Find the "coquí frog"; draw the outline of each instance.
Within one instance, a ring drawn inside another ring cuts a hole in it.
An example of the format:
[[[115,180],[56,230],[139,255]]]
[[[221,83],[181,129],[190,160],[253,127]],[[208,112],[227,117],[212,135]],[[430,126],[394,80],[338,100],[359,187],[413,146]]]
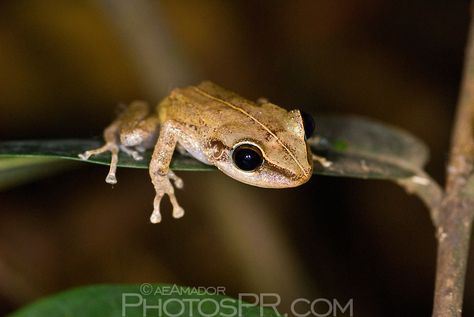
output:
[[[143,159],[142,154],[146,149],[154,147],[149,167],[149,173],[156,192],[150,222],[155,223],[161,222],[160,204],[162,197],[167,193],[173,206],[173,218],[181,218],[184,214],[184,210],[177,202],[172,181],[177,188],[183,188],[183,182],[169,167],[175,149],[186,152],[203,163],[213,165],[232,178],[251,185],[268,188],[287,188],[301,185],[311,178],[313,166],[313,157],[306,140],[314,131],[314,122],[310,116],[298,110],[288,111],[263,99],[253,102],[208,81],[195,86],[175,89],[157,105],[155,112],[150,112],[149,106],[143,101],[132,102],[104,131],[105,146],[87,151],[79,155],[85,161],[90,157],[110,150],[111,156],[110,170],[106,178],[106,183],[115,184],[119,150],[129,154],[136,160]]]

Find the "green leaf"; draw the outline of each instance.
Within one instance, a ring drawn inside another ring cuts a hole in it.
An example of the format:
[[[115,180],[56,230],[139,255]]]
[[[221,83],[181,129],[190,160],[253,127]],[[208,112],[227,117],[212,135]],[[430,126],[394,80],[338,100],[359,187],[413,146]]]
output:
[[[423,167],[428,157],[427,147],[418,139],[404,130],[365,118],[354,116],[316,116],[316,136],[308,140],[313,153],[324,159],[315,160],[314,169],[314,174],[369,179],[384,179],[394,181],[405,188],[409,192],[416,194],[434,211],[440,202],[442,192],[438,184],[423,171]],[[58,159],[59,158],[80,161],[79,154],[102,145],[104,141],[94,140],[66,140],[41,140],[0,142],[0,157],[30,157]],[[171,164],[172,170],[207,171],[215,168],[201,163],[191,157],[176,153]],[[147,168],[152,152],[147,150],[142,161],[136,161],[126,154],[120,151],[118,167]],[[106,153],[94,156],[85,162],[108,165],[110,161],[110,153]],[[0,175],[0,185],[4,176],[10,172],[4,170]],[[433,223],[437,223],[437,214],[432,212]],[[21,174],[10,173],[10,177]],[[330,166],[319,162],[325,163],[329,160]]]
[[[421,141],[404,130],[361,117],[353,116],[342,117],[338,116],[322,116],[316,118],[316,132],[317,136],[312,138],[308,141],[313,152],[329,160],[332,164],[328,169],[315,162],[315,173],[334,176],[340,176],[362,178],[395,179],[410,177],[416,174],[424,165],[428,157],[428,149]]]
[[[309,140],[313,152],[328,159],[333,164],[329,167],[324,167],[315,162],[314,174],[363,178],[390,179],[394,180],[415,175],[422,167],[428,156],[427,148],[421,141],[403,130],[360,117],[321,116],[316,118],[316,137]],[[80,161],[79,154],[85,151],[99,147],[104,143],[100,140],[65,140],[40,140],[0,142],[0,157],[35,157],[60,158]],[[176,153],[170,167],[174,170],[197,170],[202,171],[215,169],[213,167],[205,165],[190,157]],[[136,161],[127,154],[120,152],[118,167],[147,168],[152,152],[147,150],[142,161]],[[108,165],[110,161],[110,153],[104,153],[90,158],[86,162]]]
[[[69,290],[37,301],[7,316],[10,317],[119,317],[123,316],[130,317],[157,316],[163,317],[216,316],[247,316],[264,317],[281,316],[272,309],[265,309],[218,294],[205,293],[196,288],[184,287],[175,285],[155,284],[131,285],[95,285]]]
[[[346,117],[328,116],[316,118],[318,135],[308,141],[314,153],[323,157],[332,163],[330,167],[325,167],[315,161],[314,172],[318,174],[359,178],[384,179],[393,181],[405,188],[407,192],[416,194],[427,205],[431,212],[431,217],[434,224],[438,224],[438,217],[437,208],[441,202],[442,192],[440,187],[423,169],[429,155],[428,150],[424,143],[404,130],[358,116]]]
[[[97,148],[103,145],[103,141],[95,140],[84,140],[61,139],[57,140],[37,140],[15,141],[0,142],[0,157],[25,157],[58,158],[85,162],[105,165],[109,165],[110,161],[110,153],[105,153],[91,157],[87,160],[83,160],[78,157],[79,154],[91,149]],[[171,166],[172,170],[188,170],[201,171],[215,169],[212,167],[204,164],[190,157],[176,153]],[[147,169],[151,156],[151,149],[145,153],[143,160],[136,161],[128,155],[120,150],[118,167],[139,168]]]

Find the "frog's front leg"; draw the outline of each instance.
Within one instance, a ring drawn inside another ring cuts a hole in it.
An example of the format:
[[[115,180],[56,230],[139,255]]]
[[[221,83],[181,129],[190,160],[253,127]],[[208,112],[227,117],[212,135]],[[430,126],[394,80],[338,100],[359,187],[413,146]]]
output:
[[[173,173],[169,168],[176,145],[184,135],[183,132],[178,123],[172,120],[169,120],[164,122],[161,126],[158,140],[155,146],[149,168],[150,176],[155,189],[156,193],[153,205],[154,209],[150,219],[151,223],[159,223],[161,220],[160,206],[161,200],[166,193],[169,197],[173,207],[173,218],[179,218],[184,215],[184,210],[178,203],[174,193],[174,189],[170,180],[172,180],[177,188],[183,188],[183,181]]]

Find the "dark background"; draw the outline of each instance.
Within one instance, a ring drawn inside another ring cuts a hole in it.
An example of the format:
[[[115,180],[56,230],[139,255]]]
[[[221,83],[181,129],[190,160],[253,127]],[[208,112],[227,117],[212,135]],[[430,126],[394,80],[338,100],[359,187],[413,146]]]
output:
[[[372,117],[403,128],[422,138],[432,151],[427,171],[443,184],[453,116],[460,79],[468,19],[468,1],[309,0],[293,1],[128,1],[124,0],[70,1],[0,1],[0,139],[81,138],[97,137],[113,117],[117,103],[143,99],[155,104],[171,89],[208,79],[251,99],[266,97],[278,105],[320,113],[353,113]],[[77,286],[96,283],[168,282],[194,286],[224,286],[229,296],[244,292],[274,292],[283,296],[282,312],[288,312],[288,305],[294,298],[335,298],[342,304],[353,298],[355,316],[430,316],[435,270],[435,233],[423,203],[392,183],[315,176],[304,186],[286,190],[269,190],[243,185],[217,172],[180,172],[186,188],[176,193],[187,214],[180,220],[171,219],[171,206],[165,202],[162,225],[151,225],[148,221],[154,192],[146,170],[118,169],[119,184],[112,187],[104,182],[108,168],[78,163],[74,169],[0,192],[0,313],[8,312],[39,297]],[[474,316],[474,259],[471,255],[468,269],[464,316]]]

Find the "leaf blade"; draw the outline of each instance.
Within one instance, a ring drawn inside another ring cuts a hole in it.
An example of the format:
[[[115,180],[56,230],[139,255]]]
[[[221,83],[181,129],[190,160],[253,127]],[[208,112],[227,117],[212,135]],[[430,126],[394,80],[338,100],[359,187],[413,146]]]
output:
[[[412,176],[421,169],[428,157],[427,147],[419,140],[404,130],[361,117],[353,116],[318,116],[316,122],[319,141],[314,138],[308,140],[311,146],[312,151],[328,159],[334,164],[328,169],[315,162],[314,174],[334,176],[362,178],[387,179],[395,180]],[[105,165],[109,165],[110,159],[110,154],[106,153],[91,157],[86,161],[80,159],[77,155],[83,152],[100,146],[104,143],[98,140],[84,139],[65,139],[61,140],[33,140],[0,142],[0,157],[44,157],[65,159]],[[188,156],[175,153],[171,166],[172,170],[183,171],[204,171],[215,170],[213,166],[206,165]],[[120,151],[118,166],[130,168],[148,168],[151,155],[150,150],[145,153],[143,161],[136,161],[124,153]]]
[[[315,162],[315,173],[335,176],[352,177],[365,179],[370,178],[391,180],[404,188],[407,192],[415,194],[425,203],[431,212],[431,217],[434,224],[438,223],[438,209],[442,196],[442,190],[438,183],[429,176],[423,169],[429,155],[427,146],[420,140],[404,130],[372,120],[356,116],[339,117],[335,116],[319,117],[319,138],[308,140],[313,152],[320,153],[327,159],[332,162],[331,166],[326,168]]]
[[[30,140],[10,141],[0,142],[0,157],[26,157],[57,158],[105,165],[109,165],[110,161],[110,153],[105,153],[92,157],[87,160],[83,160],[77,156],[87,150],[100,147],[103,143],[102,141],[86,139],[60,139],[58,140]],[[176,153],[172,163],[171,168],[175,170],[188,170],[203,171],[212,170],[213,168],[187,156]],[[125,153],[120,152],[118,166],[129,168],[138,168],[147,169],[151,155],[150,150],[145,153],[144,160],[136,161]]]
[[[422,169],[428,157],[428,150],[425,144],[420,140],[404,130],[366,118],[358,116],[322,116],[317,119],[317,136],[307,140],[313,152],[326,158],[333,163],[331,167],[325,168],[315,162],[315,173],[324,175],[362,178],[389,179],[394,180],[416,175],[418,170]]]

